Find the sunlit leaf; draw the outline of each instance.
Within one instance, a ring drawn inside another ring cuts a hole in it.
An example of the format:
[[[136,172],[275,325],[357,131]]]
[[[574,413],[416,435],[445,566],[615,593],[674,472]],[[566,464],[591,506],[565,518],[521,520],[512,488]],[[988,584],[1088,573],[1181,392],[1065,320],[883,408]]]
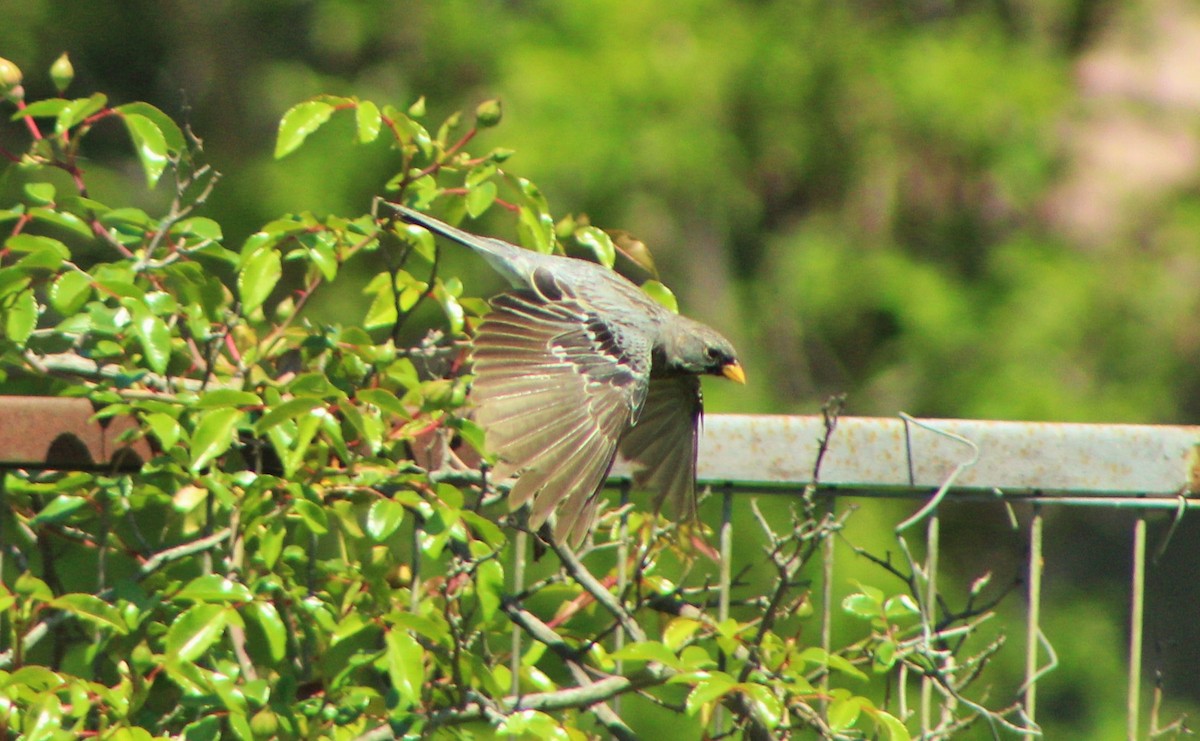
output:
[[[368,535],[377,542],[381,542],[385,540],[397,530],[405,518],[405,507],[392,499],[379,499],[372,503],[368,511],[366,523],[366,528]]]
[[[92,296],[92,280],[87,274],[80,272],[68,271],[60,274],[51,285],[48,294],[49,303],[58,313],[68,316],[75,313],[81,309]]]
[[[656,280],[651,279],[644,282],[641,287],[650,297],[673,313],[678,313],[678,303],[674,294],[667,286]]]
[[[146,361],[151,370],[160,374],[165,373],[170,359],[171,343],[171,332],[164,320],[151,312],[145,303],[135,298],[123,300],[123,305],[129,310],[132,320],[131,327],[141,347]]]
[[[355,109],[356,117],[357,138],[360,143],[371,143],[378,137],[381,127],[381,115],[378,107],[372,101],[359,101]]]
[[[243,304],[243,311],[249,313],[260,307],[270,295],[282,275],[282,262],[280,253],[272,247],[268,246],[254,251],[245,261],[239,271],[237,280],[239,293]]]
[[[480,563],[476,570],[476,592],[480,603],[481,615],[484,621],[490,620],[499,607],[504,589],[504,576],[503,569],[499,561],[493,558]]]
[[[320,535],[329,531],[328,518],[325,511],[318,505],[305,499],[295,499],[291,505],[292,511],[299,515],[311,532]]]
[[[167,659],[178,662],[185,663],[194,661],[205,653],[208,649],[223,633],[227,622],[228,608],[220,604],[200,603],[188,609],[172,622],[166,634],[165,642]]]
[[[153,188],[161,176],[169,161],[167,143],[162,131],[154,121],[143,115],[135,113],[126,113],[121,116],[125,123],[144,171],[148,188]]]
[[[333,105],[321,100],[310,100],[298,104],[289,109],[282,118],[279,127],[274,154],[275,159],[284,157],[299,147],[307,137],[328,121],[335,109]]]
[[[198,473],[210,463],[227,451],[234,441],[238,425],[242,419],[244,412],[233,408],[221,408],[204,413],[193,434],[191,450],[192,460],[190,467],[191,473]]]
[[[17,294],[14,298],[5,300],[4,304],[0,304],[0,313],[3,317],[4,323],[4,333],[7,338],[19,344],[23,344],[29,337],[36,327],[39,313],[39,308],[33,291],[27,289]]]
[[[59,522],[67,518],[73,513],[87,504],[88,500],[82,497],[65,494],[62,494],[56,497],[28,522],[33,527]]]
[[[595,255],[599,263],[611,268],[614,264],[616,254],[614,245],[609,235],[602,230],[592,226],[583,226],[575,230],[574,236],[577,242],[586,247]]]
[[[425,681],[424,660],[423,650],[413,637],[403,630],[393,629],[385,634],[386,649],[385,654],[386,669],[393,688],[407,705],[413,705],[420,701],[422,689]]]
[[[174,595],[173,599],[181,601],[188,600],[199,602],[248,602],[253,598],[247,586],[219,574],[209,574],[196,577]]]
[[[273,661],[280,661],[286,656],[287,640],[287,628],[274,603],[258,600],[248,603],[245,607],[248,613],[252,616],[259,626],[267,640],[268,653]]]
[[[486,181],[472,188],[468,193],[465,200],[467,212],[472,218],[476,218],[484,213],[496,199],[498,190],[494,181]]]
[[[47,604],[51,607],[63,610],[99,627],[115,631],[120,634],[124,634],[129,631],[117,608],[100,598],[90,594],[78,593],[73,593],[59,596]]]

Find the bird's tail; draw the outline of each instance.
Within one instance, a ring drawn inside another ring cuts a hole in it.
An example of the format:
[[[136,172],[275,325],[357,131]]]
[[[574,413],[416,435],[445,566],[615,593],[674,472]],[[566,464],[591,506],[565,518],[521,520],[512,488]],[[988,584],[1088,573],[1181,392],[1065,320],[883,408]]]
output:
[[[522,285],[525,281],[521,273],[522,249],[505,241],[473,234],[430,216],[399,204],[387,204],[396,211],[401,219],[408,223],[418,225],[434,233],[468,247],[482,255],[503,276],[516,285]]]

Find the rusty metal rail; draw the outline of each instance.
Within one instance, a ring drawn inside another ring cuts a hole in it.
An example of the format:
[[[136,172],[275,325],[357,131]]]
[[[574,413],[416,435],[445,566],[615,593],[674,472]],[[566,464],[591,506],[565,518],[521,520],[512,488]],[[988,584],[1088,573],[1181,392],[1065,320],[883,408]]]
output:
[[[120,417],[102,421],[93,419],[95,411],[88,400],[80,398],[13,396],[0,396],[0,468],[38,468],[84,470],[135,470],[152,456],[145,438],[139,437],[129,442],[120,442],[122,434],[137,427],[132,420]]]

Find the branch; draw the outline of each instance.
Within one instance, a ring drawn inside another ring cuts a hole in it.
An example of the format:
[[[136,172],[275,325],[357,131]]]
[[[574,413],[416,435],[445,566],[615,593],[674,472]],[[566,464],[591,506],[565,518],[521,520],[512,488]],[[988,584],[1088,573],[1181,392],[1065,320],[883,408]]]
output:
[[[548,542],[569,574],[606,609],[614,616],[634,641],[644,641],[648,638],[641,627],[611,592],[604,587],[583,565],[571,549],[562,546],[550,538]]]

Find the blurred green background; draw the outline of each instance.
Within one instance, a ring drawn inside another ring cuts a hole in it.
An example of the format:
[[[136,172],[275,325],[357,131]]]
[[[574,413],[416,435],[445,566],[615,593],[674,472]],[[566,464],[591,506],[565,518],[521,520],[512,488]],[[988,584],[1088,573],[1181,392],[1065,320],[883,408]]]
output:
[[[650,246],[685,312],[719,327],[740,346],[752,384],[744,389],[714,383],[707,391],[711,412],[815,413],[829,393],[848,392],[850,414],[946,416],[1063,421],[1186,423],[1200,419],[1200,54],[1200,7],[1183,2],[826,2],[699,0],[689,3],[512,0],[364,1],[5,0],[0,27],[0,54],[24,68],[31,99],[54,94],[42,71],[65,50],[78,70],[72,94],[106,91],[116,103],[146,99],[192,127],[223,179],[207,210],[224,225],[230,247],[282,211],[362,214],[396,164],[384,146],[350,147],[348,135],[322,130],[297,155],[272,161],[274,128],[286,108],[316,93],[355,95],[404,107],[425,94],[433,121],[490,97],[502,98],[506,119],[472,147],[510,146],[518,152],[506,167],[539,183],[556,213],[586,213],[597,226],[630,230]],[[1122,735],[1128,516],[1077,511],[1049,513],[1046,629],[1064,664],[1043,683],[1041,706],[1049,738],[1114,738]],[[1161,678],[1173,710],[1200,702],[1195,528],[1186,520],[1152,574],[1146,676]],[[1000,509],[949,511],[946,566],[967,581],[990,568],[1006,581],[1020,576],[1023,543]],[[168,198],[167,186],[146,194],[122,131],[114,129],[89,155],[116,168],[95,185],[154,206]],[[455,259],[472,292],[485,293],[499,284],[482,266]],[[317,308],[331,317],[366,300],[350,280],[343,295]],[[512,225],[491,217],[471,228],[511,237]],[[908,505],[872,504],[881,520],[891,524]],[[1012,625],[1011,667],[1020,666],[1020,624]]]

